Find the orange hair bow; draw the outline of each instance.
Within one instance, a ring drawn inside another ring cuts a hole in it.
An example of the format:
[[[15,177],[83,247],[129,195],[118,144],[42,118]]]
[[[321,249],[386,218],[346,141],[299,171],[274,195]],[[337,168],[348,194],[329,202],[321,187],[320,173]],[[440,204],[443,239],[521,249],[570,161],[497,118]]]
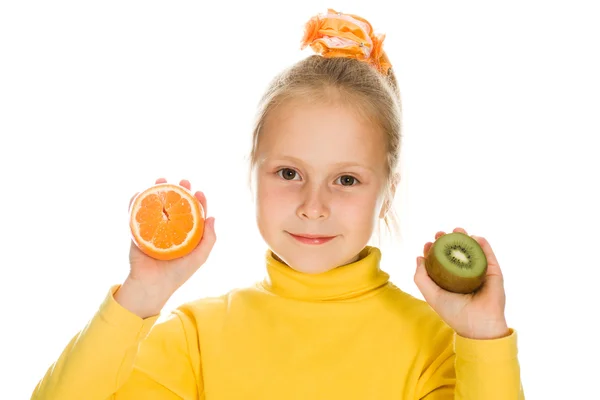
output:
[[[327,13],[314,16],[306,23],[304,36],[301,43],[301,49],[309,46],[317,53],[327,58],[336,57],[344,57],[353,58],[367,62],[373,66],[381,73],[386,75],[391,67],[388,57],[382,47],[385,36],[384,34],[374,34],[371,24],[365,19],[355,15],[341,13],[329,8]]]

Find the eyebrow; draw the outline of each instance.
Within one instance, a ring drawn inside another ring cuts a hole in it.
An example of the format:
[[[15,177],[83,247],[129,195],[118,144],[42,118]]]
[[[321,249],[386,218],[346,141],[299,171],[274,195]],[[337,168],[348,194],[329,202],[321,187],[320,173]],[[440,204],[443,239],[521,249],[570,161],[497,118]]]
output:
[[[349,161],[351,162],[339,162],[331,165],[338,168],[357,167],[373,172],[375,172],[374,169],[366,165],[359,163]],[[264,157],[261,163],[263,163],[269,160],[288,160],[298,164],[304,164],[303,160],[295,157],[286,155],[284,155],[277,157]]]

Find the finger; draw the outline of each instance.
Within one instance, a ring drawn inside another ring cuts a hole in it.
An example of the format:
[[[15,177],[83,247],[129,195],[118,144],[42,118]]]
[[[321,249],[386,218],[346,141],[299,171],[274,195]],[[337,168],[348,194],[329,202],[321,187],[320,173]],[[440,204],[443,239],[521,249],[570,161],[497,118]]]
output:
[[[438,231],[435,235],[435,237],[436,241],[438,239],[446,233],[442,231]]]
[[[161,177],[161,178],[156,179],[155,184],[167,183],[167,180],[166,179]]]
[[[189,190],[191,190],[191,185],[189,181],[185,179],[182,179],[179,184],[183,187]]]
[[[488,269],[486,275],[493,275],[497,276],[502,277],[502,273],[499,264],[495,255],[488,241],[483,237],[472,235],[471,237],[476,240],[481,247],[486,257],[488,265]]]
[[[132,204],[134,199],[135,199],[135,197],[140,193],[138,192],[132,196],[129,202],[128,210],[130,210]]]
[[[425,265],[425,260],[421,257],[417,257],[417,266],[416,271],[414,277],[414,281],[418,288],[421,292],[428,303],[433,306],[437,297],[438,297],[443,289],[438,286],[429,276],[426,270]]]
[[[454,229],[453,232],[457,232],[462,233],[466,235],[467,235],[467,232],[462,228],[458,227]]]
[[[203,217],[206,218],[207,212],[207,201],[205,196],[203,192],[198,191],[195,193],[195,197],[197,198],[201,205],[203,209]]]
[[[423,254],[426,258],[429,252],[429,251],[433,244],[432,242],[427,242],[424,246],[423,250]]]

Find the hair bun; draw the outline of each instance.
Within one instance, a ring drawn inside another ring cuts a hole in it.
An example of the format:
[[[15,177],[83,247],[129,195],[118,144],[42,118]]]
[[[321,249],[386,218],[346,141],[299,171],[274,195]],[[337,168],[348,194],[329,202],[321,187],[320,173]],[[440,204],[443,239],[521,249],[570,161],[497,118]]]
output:
[[[388,57],[382,47],[386,34],[374,34],[371,24],[365,19],[356,15],[338,12],[329,8],[327,13],[313,16],[305,25],[305,30],[300,49],[310,46],[314,52],[327,58],[338,57],[354,58],[369,63],[385,76],[391,67]]]

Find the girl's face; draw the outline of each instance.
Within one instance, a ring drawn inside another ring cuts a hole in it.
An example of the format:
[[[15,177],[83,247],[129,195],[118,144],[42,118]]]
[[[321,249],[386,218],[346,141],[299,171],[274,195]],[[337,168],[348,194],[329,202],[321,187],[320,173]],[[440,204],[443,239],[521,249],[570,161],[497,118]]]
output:
[[[281,260],[297,271],[308,273],[320,273],[357,260],[359,252],[367,245],[378,219],[383,217],[384,189],[386,174],[386,160],[385,139],[383,133],[372,124],[359,118],[353,110],[337,104],[316,104],[299,100],[288,102],[271,112],[264,123],[257,151],[256,186],[256,214],[259,231],[269,247]],[[311,244],[297,238],[298,235],[326,236],[332,239],[320,244]]]

